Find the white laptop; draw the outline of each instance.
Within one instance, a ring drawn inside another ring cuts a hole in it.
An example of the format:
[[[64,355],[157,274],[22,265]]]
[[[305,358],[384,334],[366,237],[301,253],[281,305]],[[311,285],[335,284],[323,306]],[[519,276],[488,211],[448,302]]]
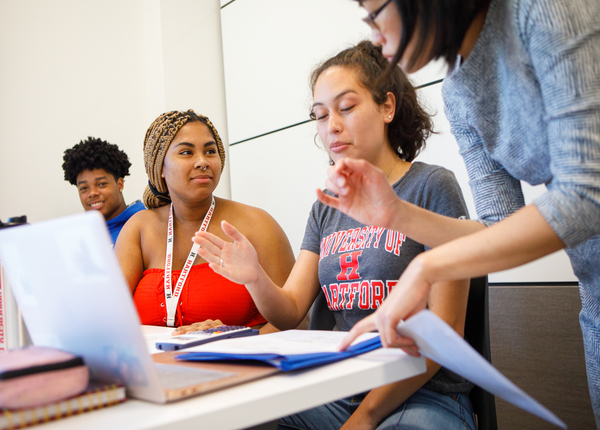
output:
[[[120,268],[103,218],[99,212],[89,211],[81,214],[29,225],[0,230],[0,258],[34,345],[54,347],[82,356],[90,371],[90,378],[95,381],[125,384],[129,397],[162,403],[225,387],[273,373],[273,369],[249,367],[249,371],[238,366],[200,365],[196,363],[177,363],[173,355],[163,354],[159,360],[149,354],[130,292]]]

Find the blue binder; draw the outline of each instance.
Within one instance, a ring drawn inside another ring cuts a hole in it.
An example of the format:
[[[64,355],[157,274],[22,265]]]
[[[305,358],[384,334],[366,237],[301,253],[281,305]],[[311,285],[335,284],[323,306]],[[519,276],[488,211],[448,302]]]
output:
[[[381,342],[379,336],[376,336],[353,345],[344,351],[287,355],[273,354],[269,353],[249,354],[216,353],[208,352],[191,352],[180,354],[175,358],[186,361],[245,361],[249,360],[267,363],[285,372],[300,369],[331,363],[342,360],[374,350],[381,347]]]

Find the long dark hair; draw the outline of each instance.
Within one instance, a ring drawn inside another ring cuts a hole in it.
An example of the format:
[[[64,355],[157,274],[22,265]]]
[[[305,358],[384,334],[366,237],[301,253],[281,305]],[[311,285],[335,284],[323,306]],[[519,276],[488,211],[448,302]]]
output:
[[[379,79],[384,71],[389,67],[389,63],[381,53],[381,49],[374,46],[371,42],[363,41],[357,45],[341,52],[319,65],[312,73],[310,77],[311,90],[313,94],[317,80],[322,73],[331,67],[337,66],[347,68],[355,71],[362,85],[369,90],[376,104],[380,106],[386,101],[388,92],[394,94],[396,101],[395,115],[388,127],[388,137],[391,147],[405,161],[412,161],[425,146],[425,141],[432,131],[432,122],[430,117],[418,103],[415,89],[399,67],[394,67],[386,80]],[[315,119],[312,111],[311,118]]]
[[[391,66],[395,66],[402,57],[411,38],[416,37],[417,43],[414,52],[408,62],[409,68],[415,65],[418,56],[423,50],[428,37],[433,34],[434,38],[430,60],[443,58],[452,69],[456,61],[458,53],[464,39],[467,29],[479,12],[489,6],[490,0],[393,0],[400,15],[402,29],[400,43],[397,52],[391,62]]]

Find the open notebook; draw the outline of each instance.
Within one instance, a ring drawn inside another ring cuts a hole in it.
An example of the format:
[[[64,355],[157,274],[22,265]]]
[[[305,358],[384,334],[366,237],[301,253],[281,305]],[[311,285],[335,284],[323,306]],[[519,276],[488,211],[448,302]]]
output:
[[[129,397],[163,403],[241,383],[279,372],[271,366],[252,366],[203,363],[176,363],[168,353],[152,355],[148,352],[131,295],[118,263],[103,217],[95,211],[0,231],[0,258],[34,345],[55,347],[83,357],[91,372],[91,380],[125,385]]]

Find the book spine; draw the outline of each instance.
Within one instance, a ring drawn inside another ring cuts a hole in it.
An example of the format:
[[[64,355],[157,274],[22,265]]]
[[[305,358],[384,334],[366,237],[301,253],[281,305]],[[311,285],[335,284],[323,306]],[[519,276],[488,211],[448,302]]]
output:
[[[4,318],[5,312],[5,290],[6,286],[1,262],[0,263],[0,351],[5,351],[6,349],[5,322]]]
[[[7,278],[4,273],[1,262],[0,263],[0,351],[8,350],[23,347],[32,344],[22,319],[18,306],[13,295]]]
[[[19,348],[27,344],[28,335],[24,336],[25,331],[25,326],[21,317],[17,303],[12,293],[8,279],[4,274],[4,270],[2,267],[2,262],[0,262],[0,351],[5,351],[11,349]]]

